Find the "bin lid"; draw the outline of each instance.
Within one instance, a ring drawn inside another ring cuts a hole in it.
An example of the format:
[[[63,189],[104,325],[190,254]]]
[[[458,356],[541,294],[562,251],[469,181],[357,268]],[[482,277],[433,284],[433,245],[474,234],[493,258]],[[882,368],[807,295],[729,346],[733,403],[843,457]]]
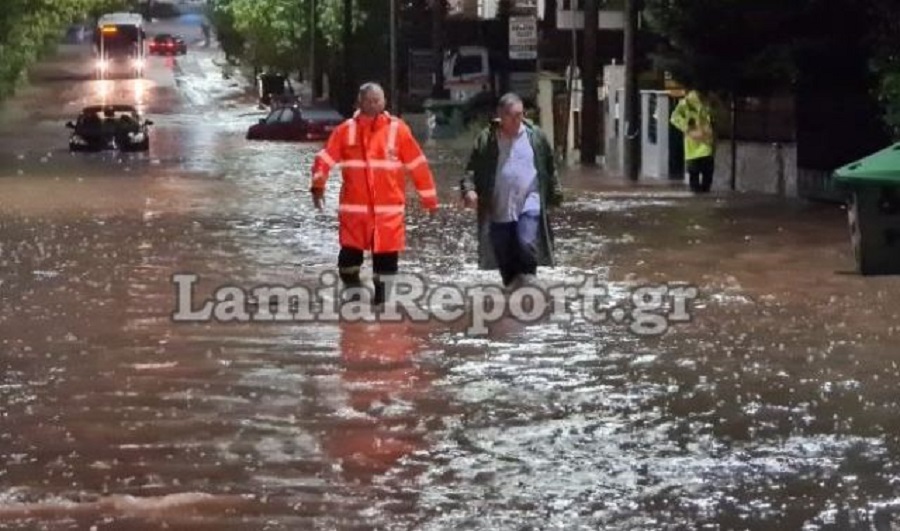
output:
[[[900,183],[900,142],[889,147],[837,169],[834,174],[835,181],[844,183],[858,181],[867,181]]]

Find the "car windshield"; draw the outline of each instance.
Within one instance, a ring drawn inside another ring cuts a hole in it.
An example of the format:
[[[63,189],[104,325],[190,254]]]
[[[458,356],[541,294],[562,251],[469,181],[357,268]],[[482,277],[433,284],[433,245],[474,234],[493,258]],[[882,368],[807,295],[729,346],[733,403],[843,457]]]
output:
[[[83,111],[79,117],[77,126],[80,128],[85,128],[89,129],[103,126],[104,124],[115,123],[130,125],[135,125],[140,123],[140,117],[134,109],[122,108],[124,109],[92,109]]]
[[[88,114],[83,114],[79,116],[77,124],[77,129],[96,129],[102,127],[103,123],[102,113],[90,113]]]
[[[283,111],[282,109],[277,109],[268,115],[265,121],[266,124],[272,124],[277,123]]]

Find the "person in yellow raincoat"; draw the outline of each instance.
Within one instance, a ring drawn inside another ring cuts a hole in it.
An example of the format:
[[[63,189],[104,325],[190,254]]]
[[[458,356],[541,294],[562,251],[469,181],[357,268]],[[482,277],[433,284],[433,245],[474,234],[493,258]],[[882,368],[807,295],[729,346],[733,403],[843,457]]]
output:
[[[690,189],[696,193],[705,193],[710,191],[712,185],[715,163],[715,146],[716,142],[711,105],[706,95],[699,90],[691,90],[678,104],[672,113],[670,123],[684,134],[684,155],[686,167],[689,177]]]

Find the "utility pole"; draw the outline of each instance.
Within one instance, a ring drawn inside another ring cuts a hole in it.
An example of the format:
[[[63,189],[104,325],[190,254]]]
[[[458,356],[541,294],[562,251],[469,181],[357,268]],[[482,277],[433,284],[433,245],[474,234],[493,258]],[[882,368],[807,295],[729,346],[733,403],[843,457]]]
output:
[[[348,112],[352,112],[352,103],[355,90],[354,84],[351,54],[352,34],[352,0],[343,0],[343,44],[344,84],[343,105]]]
[[[435,81],[433,89],[432,96],[436,98],[443,98],[445,95],[445,82],[443,70],[443,52],[444,44],[443,39],[445,11],[444,8],[444,0],[431,0],[432,20],[432,45],[435,63],[434,68],[434,73]]]
[[[310,86],[310,96],[313,101],[317,100],[318,95],[316,87],[317,81],[315,55],[316,51],[317,17],[316,19],[317,4],[317,0],[310,0],[310,41],[309,64],[309,73],[308,77]]]
[[[393,109],[395,115],[400,115],[400,105],[398,93],[397,78],[397,25],[396,0],[388,0],[390,3],[390,92],[390,105]]]
[[[737,178],[737,121],[738,117],[737,100],[737,96],[736,91],[732,90],[730,103],[731,121],[731,129],[730,134],[731,140],[730,145],[731,165],[730,169],[731,173],[730,178],[730,184],[732,192],[736,190]]]
[[[583,65],[583,84],[581,118],[581,164],[588,166],[595,166],[598,153],[599,119],[599,104],[597,96],[598,92],[597,38],[599,19],[599,13],[598,0],[584,0],[584,42],[582,59]]]
[[[639,8],[638,4],[640,0],[625,0],[625,29],[624,33],[625,77],[625,96],[624,115],[625,119],[624,158],[624,171],[627,179],[634,181],[639,179],[641,130],[639,107],[640,103],[637,70],[637,32]]]

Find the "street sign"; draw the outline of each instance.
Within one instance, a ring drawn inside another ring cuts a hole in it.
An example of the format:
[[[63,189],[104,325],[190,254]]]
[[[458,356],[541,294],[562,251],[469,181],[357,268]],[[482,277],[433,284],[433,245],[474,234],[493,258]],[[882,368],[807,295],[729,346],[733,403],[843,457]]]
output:
[[[533,16],[511,16],[509,19],[509,58],[515,60],[532,60],[537,59],[538,33],[537,28],[537,19]]]

